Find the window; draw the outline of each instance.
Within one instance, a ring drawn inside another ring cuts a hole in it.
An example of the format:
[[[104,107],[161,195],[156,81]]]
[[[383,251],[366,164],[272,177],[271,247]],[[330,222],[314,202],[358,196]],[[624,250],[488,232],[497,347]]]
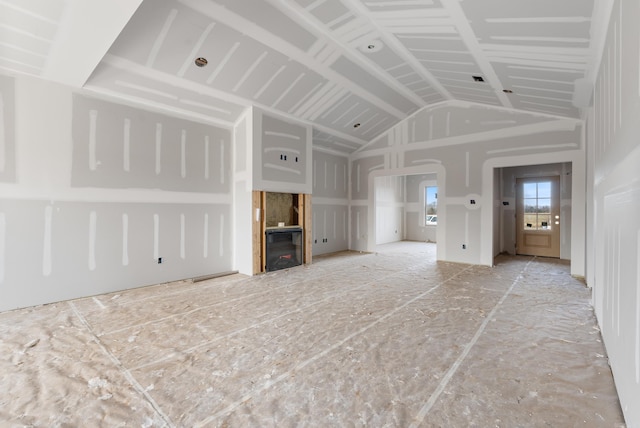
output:
[[[530,183],[523,183],[524,215],[524,222],[523,226],[525,230],[551,230],[551,182],[532,182]]]
[[[437,186],[425,186],[425,225],[437,225]]]

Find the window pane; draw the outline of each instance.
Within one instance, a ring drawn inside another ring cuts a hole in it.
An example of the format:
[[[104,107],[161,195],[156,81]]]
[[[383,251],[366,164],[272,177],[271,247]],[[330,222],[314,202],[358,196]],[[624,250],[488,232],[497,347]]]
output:
[[[527,213],[536,213],[537,211],[537,200],[535,199],[525,199],[524,202],[524,212]]]
[[[546,214],[539,214],[538,217],[538,229],[543,230],[551,230],[551,216]]]
[[[523,183],[523,197],[526,198],[536,198],[537,196],[536,187],[536,183]]]
[[[538,185],[538,198],[551,198],[551,182],[539,182]]]
[[[431,187],[426,187],[425,198],[425,214],[430,215],[437,214],[437,187],[433,186],[429,186]]]
[[[537,212],[540,213],[550,213],[550,211],[551,199],[538,199],[538,203]]]
[[[523,228],[527,230],[534,230],[536,229],[537,221],[537,215],[535,214],[525,214],[524,217],[524,221]]]
[[[437,193],[438,191],[437,186],[426,186],[425,189],[425,225],[437,225]]]

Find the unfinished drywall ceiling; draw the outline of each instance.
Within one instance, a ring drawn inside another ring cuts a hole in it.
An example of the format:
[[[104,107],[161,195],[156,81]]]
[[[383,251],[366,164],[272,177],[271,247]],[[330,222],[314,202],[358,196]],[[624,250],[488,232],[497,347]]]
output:
[[[75,17],[90,5],[101,5],[99,1],[62,0],[25,4],[18,0],[0,2],[0,68],[14,72],[33,74],[127,100],[193,116],[226,126],[235,125],[243,110],[252,105],[313,124],[315,145],[342,153],[353,152],[421,108],[448,100],[478,103],[579,119],[580,108],[589,103],[590,90],[601,42],[608,1],[578,0],[551,1],[499,0],[423,0],[401,1],[367,0],[151,0],[108,4],[115,24],[83,27]],[[68,35],[71,31],[75,40],[82,40],[80,53],[62,65],[60,51],[72,49]],[[207,65],[199,68],[195,58],[206,58]],[[119,35],[106,54],[106,48],[120,30]],[[87,83],[88,69],[94,71]]]

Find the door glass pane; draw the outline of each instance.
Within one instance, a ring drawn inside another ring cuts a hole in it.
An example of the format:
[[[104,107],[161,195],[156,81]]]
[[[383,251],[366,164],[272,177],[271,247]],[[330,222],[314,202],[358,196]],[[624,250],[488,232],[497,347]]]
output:
[[[536,187],[536,183],[523,183],[523,197],[526,198],[536,198],[537,196]]]
[[[523,228],[526,230],[534,230],[536,229],[537,219],[537,215],[535,214],[525,214],[524,217],[524,221]]]
[[[525,199],[524,202],[524,212],[527,213],[536,213],[537,211],[537,200],[535,199]]]
[[[541,230],[551,230],[551,216],[547,214],[538,214],[538,229]]]
[[[542,199],[538,199],[538,203],[537,212],[540,213],[550,213],[551,209],[551,199],[544,199],[540,198]]]
[[[539,182],[538,185],[538,198],[551,198],[551,182]]]

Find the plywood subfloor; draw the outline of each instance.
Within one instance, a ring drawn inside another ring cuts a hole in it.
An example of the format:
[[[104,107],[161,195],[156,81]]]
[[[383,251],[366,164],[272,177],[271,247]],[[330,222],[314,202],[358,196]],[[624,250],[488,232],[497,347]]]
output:
[[[435,262],[435,245],[408,242],[382,246],[377,254],[344,253],[313,259],[315,264],[249,278],[238,275],[197,283],[179,282],[0,314],[0,426],[243,426],[268,427],[427,426],[431,427],[624,426],[607,358],[590,304],[590,290],[569,275],[569,266],[564,262],[528,257],[499,257],[495,268]]]

